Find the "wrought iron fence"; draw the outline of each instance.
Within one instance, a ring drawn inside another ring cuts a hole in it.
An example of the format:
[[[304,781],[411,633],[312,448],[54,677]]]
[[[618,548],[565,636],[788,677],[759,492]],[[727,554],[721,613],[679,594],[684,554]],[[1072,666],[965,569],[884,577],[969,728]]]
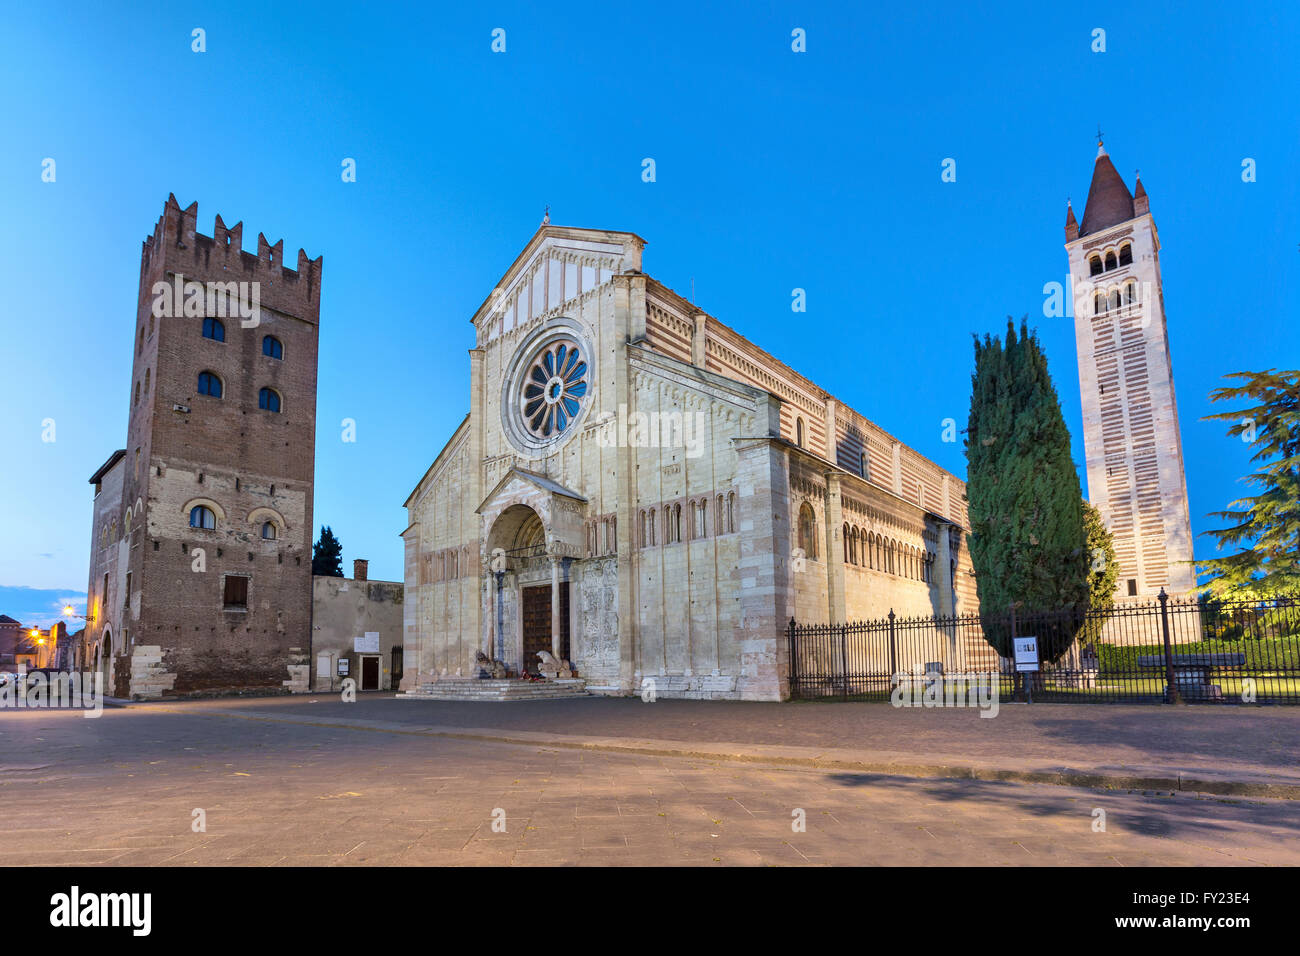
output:
[[[1070,608],[1038,611],[1015,608],[1002,615],[899,618],[891,611],[885,619],[833,625],[788,623],[790,688],[794,698],[889,699],[901,685],[929,685],[937,679],[973,675],[997,684],[1000,698],[1060,702],[1142,702],[1300,703],[1300,601],[1237,602],[1168,599],[1162,591],[1158,600],[1122,603],[1104,613]],[[1017,674],[1010,642],[1016,637],[1037,636],[1039,671]]]

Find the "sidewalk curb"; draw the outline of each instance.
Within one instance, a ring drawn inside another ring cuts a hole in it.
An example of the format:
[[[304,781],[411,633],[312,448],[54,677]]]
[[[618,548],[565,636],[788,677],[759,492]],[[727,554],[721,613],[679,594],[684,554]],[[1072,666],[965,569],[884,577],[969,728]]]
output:
[[[1011,769],[985,765],[917,762],[834,755],[814,748],[724,744],[709,746],[665,740],[596,737],[525,731],[510,732],[476,728],[418,727],[386,721],[339,718],[296,719],[263,712],[238,713],[213,711],[201,715],[227,718],[430,737],[602,752],[714,760],[818,770],[838,770],[913,778],[935,778],[1040,784],[1106,790],[1170,791],[1242,797],[1300,800],[1300,783],[1237,779],[1211,779],[1176,773],[1168,775],[1130,774],[1064,767],[1039,770]],[[195,713],[169,709],[173,713]]]

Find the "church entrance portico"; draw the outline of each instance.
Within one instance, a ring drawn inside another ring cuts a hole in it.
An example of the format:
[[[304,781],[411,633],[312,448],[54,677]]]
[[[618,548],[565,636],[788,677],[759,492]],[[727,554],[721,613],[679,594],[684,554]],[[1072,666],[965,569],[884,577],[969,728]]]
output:
[[[486,655],[502,661],[514,674],[525,670],[536,674],[541,663],[538,653],[544,650],[560,660],[572,660],[571,635],[570,573],[574,558],[581,557],[583,498],[543,477],[514,467],[478,510],[488,528],[483,540],[484,594],[484,625],[480,646]]]

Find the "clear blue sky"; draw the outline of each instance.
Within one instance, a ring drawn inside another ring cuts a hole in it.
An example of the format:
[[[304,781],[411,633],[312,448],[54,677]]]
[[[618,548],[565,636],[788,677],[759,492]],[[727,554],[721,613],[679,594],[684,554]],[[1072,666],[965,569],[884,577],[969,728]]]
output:
[[[1065,198],[1082,214],[1100,122],[1111,156],[1129,184],[1140,167],[1158,229],[1194,530],[1241,491],[1248,449],[1199,417],[1225,371],[1298,364],[1297,4],[1042,7],[760,4],[422,4],[396,13],[379,4],[174,4],[11,4],[0,41],[0,223],[5,374],[1,376],[0,585],[85,590],[90,532],[90,473],[125,440],[140,248],[170,193],[199,205],[199,230],[210,234],[214,214],[245,223],[245,248],[255,249],[257,232],[324,258],[315,513],[378,578],[401,579],[402,502],[468,408],[469,317],[538,225],[545,204],[558,224],[633,230],[647,239],[645,270],[700,304],[941,465],[964,475],[963,447],[941,442],[943,419],[967,420],[973,332],[1000,331],[1008,314],[1037,323],[1083,463],[1072,320],[1042,317],[1043,283],[1063,280]],[[807,289],[807,314],[790,313],[792,288]],[[358,442],[340,441],[342,418],[357,419]],[[940,182],[944,158],[957,159],[957,183]],[[192,28],[206,29],[207,53],[191,52]],[[356,158],[358,182],[341,182],[343,158]],[[656,159],[657,183],[641,182],[642,158]],[[807,30],[807,53],[790,51],[793,28]],[[1258,182],[1241,182],[1244,157],[1258,161]],[[491,30],[506,29],[506,53],[491,53]],[[41,182],[43,158],[56,159],[57,182]],[[1106,53],[1090,51],[1096,27],[1106,29]],[[43,419],[56,420],[56,442],[41,442]]]

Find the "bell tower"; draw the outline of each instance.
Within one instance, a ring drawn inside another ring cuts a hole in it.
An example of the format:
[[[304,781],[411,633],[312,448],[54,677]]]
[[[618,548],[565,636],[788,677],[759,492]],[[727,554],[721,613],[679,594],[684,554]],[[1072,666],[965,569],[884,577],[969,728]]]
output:
[[[1098,150],[1082,221],[1076,221],[1072,206],[1067,206],[1066,246],[1073,290],[1089,499],[1100,511],[1113,537],[1120,570],[1116,599],[1156,596],[1163,587],[1171,596],[1188,594],[1196,587],[1189,509],[1159,263],[1160,244],[1148,197],[1139,177],[1131,194],[1109,157],[1099,135]]]

